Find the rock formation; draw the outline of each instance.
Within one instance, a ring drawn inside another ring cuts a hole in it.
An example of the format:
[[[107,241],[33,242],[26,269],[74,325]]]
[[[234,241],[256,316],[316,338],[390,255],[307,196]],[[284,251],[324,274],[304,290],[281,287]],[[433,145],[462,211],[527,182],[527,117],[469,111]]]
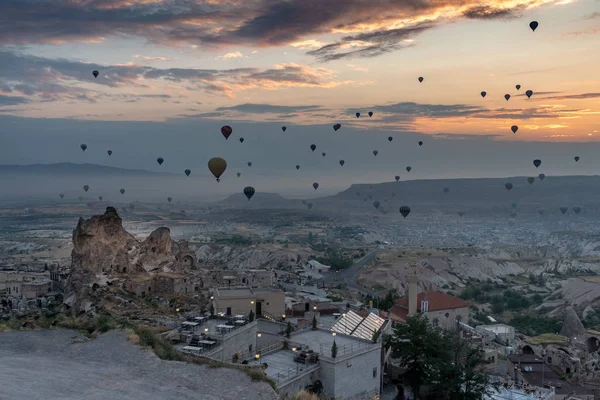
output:
[[[74,313],[89,311],[94,305],[93,291],[117,280],[126,280],[133,276],[147,275],[151,276],[156,273],[165,272],[185,273],[195,268],[197,261],[194,252],[190,250],[186,241],[177,242],[172,240],[169,229],[164,227],[158,228],[144,241],[139,241],[122,227],[122,220],[114,207],[107,207],[105,214],[86,219],[80,218],[77,226],[73,231],[73,243],[71,273],[66,286],[65,303],[68,307],[72,307]]]
[[[574,308],[569,307],[566,312],[565,319],[561,330],[560,335],[570,338],[573,338],[584,335],[586,331],[583,325]]]

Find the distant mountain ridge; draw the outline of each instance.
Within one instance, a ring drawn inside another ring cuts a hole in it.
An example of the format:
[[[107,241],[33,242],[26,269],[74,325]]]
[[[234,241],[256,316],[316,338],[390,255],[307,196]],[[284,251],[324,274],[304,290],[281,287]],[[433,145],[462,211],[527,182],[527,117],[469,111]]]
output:
[[[55,163],[51,164],[39,164],[17,165],[0,165],[0,174],[44,175],[62,175],[66,176],[70,175],[103,176],[172,176],[177,174],[172,173],[156,172],[138,169],[128,169],[96,164],[85,163],[81,164],[73,163]]]
[[[504,206],[514,203],[535,207],[560,206],[564,205],[570,208],[576,205],[597,208],[600,204],[600,176],[546,176],[542,182],[537,175],[532,174],[535,178],[534,184],[529,184],[527,177],[432,179],[414,180],[394,182],[352,184],[349,188],[334,195],[305,200],[319,207],[334,210],[340,207],[362,208],[366,206],[370,209],[375,201],[379,201],[383,209],[391,208],[396,209],[401,205],[408,205],[415,208],[444,206],[451,209],[465,207],[491,207]],[[231,195],[219,203],[225,206],[256,208],[306,208],[299,200],[286,198],[276,193],[262,193],[257,191],[249,202],[241,192]],[[509,192],[504,186],[509,182],[514,186]],[[444,193],[444,188],[448,188],[448,193]]]

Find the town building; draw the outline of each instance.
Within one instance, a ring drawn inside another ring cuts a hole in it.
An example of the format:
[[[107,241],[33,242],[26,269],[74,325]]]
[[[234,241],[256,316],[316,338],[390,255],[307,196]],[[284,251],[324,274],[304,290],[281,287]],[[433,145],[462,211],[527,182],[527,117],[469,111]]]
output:
[[[285,296],[284,292],[270,288],[258,288],[239,287],[235,288],[218,288],[214,290],[213,297],[213,305],[215,313],[221,313],[227,315],[249,315],[251,310],[256,317],[264,317],[269,319],[278,320],[283,319],[285,315]]]
[[[512,354],[507,356],[511,364],[513,372],[511,378],[519,383],[527,383],[532,386],[546,388],[553,388],[556,400],[567,400],[569,396],[573,395],[582,400],[594,400],[594,395],[590,390],[562,379],[542,358],[532,354]]]
[[[469,309],[470,303],[454,297],[441,291],[435,291],[418,293],[418,268],[414,263],[408,276],[408,295],[400,299],[396,300],[395,304],[389,311],[391,320],[396,323],[405,323],[409,317],[416,315],[417,313],[424,314],[431,322],[434,326],[438,326],[445,330],[453,331],[458,329],[457,322],[469,320]]]

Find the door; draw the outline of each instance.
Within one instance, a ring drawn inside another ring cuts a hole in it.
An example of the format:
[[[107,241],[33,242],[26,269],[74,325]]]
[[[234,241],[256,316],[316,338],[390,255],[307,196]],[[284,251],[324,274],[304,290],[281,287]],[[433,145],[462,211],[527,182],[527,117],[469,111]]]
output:
[[[227,315],[230,316],[231,316],[232,313],[231,308],[232,307],[227,307],[226,312]]]
[[[257,301],[256,304],[256,314],[257,316],[261,316],[262,314],[262,302]]]

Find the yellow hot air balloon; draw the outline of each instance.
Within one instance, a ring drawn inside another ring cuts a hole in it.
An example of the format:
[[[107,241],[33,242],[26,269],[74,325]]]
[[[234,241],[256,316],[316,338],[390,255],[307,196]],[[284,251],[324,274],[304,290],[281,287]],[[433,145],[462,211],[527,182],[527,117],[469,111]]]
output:
[[[215,157],[210,159],[208,163],[208,167],[211,172],[216,178],[217,181],[220,182],[220,177],[225,171],[227,167],[227,162],[222,158],[218,157]]]

